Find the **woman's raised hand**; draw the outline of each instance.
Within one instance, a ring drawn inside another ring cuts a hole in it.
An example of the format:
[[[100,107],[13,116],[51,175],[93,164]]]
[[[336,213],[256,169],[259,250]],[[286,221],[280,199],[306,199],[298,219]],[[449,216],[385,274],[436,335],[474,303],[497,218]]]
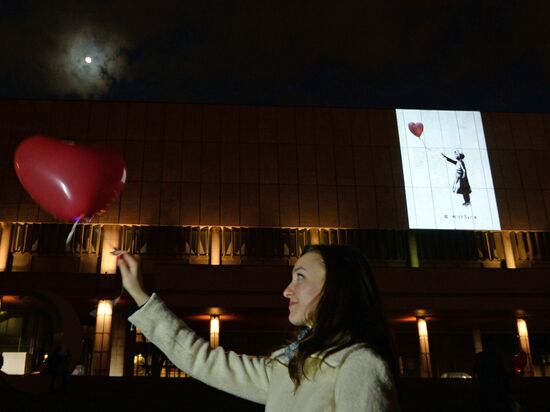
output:
[[[117,257],[117,265],[121,274],[122,284],[124,288],[131,296],[135,301],[138,306],[143,305],[151,297],[144,289],[139,269],[139,265],[137,261],[133,256],[122,250],[116,250],[111,253]]]

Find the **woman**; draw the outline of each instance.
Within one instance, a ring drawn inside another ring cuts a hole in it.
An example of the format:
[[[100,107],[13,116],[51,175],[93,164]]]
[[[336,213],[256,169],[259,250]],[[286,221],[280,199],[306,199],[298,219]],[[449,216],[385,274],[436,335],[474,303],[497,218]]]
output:
[[[156,294],[148,295],[142,286],[136,259],[124,252],[116,251],[124,287],[140,307],[129,319],[152,342],[161,349],[174,364],[200,381],[237,396],[266,405],[266,411],[395,411],[399,410],[393,376],[396,369],[388,329],[368,265],[362,254],[351,247],[317,245],[307,247],[293,268],[291,282],[282,294],[289,300],[289,321],[300,329],[297,341],[275,352],[268,358],[252,358],[225,351],[221,348],[211,349],[206,341],[200,338],[169,310]]]
[[[464,201],[463,206],[470,206],[470,194],[472,191],[469,182],[465,164],[463,160],[465,156],[463,153],[458,150],[455,150],[454,153],[456,161],[454,160],[442,153],[441,153],[444,158],[449,162],[455,164],[455,178],[452,189],[454,193],[461,194],[463,195]]]

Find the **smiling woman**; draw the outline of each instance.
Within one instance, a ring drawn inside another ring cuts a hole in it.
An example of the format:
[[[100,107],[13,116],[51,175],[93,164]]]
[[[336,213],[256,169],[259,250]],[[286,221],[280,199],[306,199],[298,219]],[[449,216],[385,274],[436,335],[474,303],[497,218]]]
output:
[[[289,322],[296,326],[312,326],[312,316],[315,310],[325,281],[326,273],[323,260],[319,253],[305,253],[297,262],[293,270],[292,281],[284,291],[283,294],[289,301]]]
[[[266,405],[266,411],[373,411],[393,412],[399,410],[394,378],[396,369],[390,336],[368,264],[360,252],[350,246],[307,246],[292,272],[292,280],[283,293],[289,300],[289,321],[300,328],[297,341],[273,353],[267,358],[241,356],[218,347],[213,349],[167,308],[158,295],[150,295],[144,290],[137,261],[125,252],[115,250],[124,287],[140,307],[129,319],[146,337],[163,351],[173,363],[190,375],[207,384],[237,396]]]

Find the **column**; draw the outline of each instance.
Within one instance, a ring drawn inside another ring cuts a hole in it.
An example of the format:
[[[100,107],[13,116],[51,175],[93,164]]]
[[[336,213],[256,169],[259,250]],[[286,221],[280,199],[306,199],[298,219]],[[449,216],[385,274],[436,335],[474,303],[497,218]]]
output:
[[[221,241],[220,231],[220,227],[211,227],[211,234],[210,238],[211,242],[210,261],[210,265],[220,265],[221,257],[220,247]]]
[[[519,339],[521,350],[525,352],[527,356],[527,361],[524,370],[524,376],[534,376],[533,369],[532,359],[530,349],[530,345],[529,341],[527,325],[525,320],[521,318],[517,318],[517,326]]]
[[[10,249],[10,243],[12,227],[12,223],[2,222],[1,225],[2,232],[0,240],[0,272],[6,271],[7,265]]]
[[[111,340],[110,357],[109,376],[124,376],[124,365],[126,329],[126,321],[125,317],[115,312],[112,316]]]
[[[210,347],[215,348],[219,346],[220,324],[220,319],[219,315],[211,315],[210,318]]]
[[[542,376],[549,377],[550,377],[550,359],[548,359],[548,354],[547,357],[544,359],[543,357],[542,372]]]
[[[472,332],[474,347],[474,353],[478,353],[483,351],[483,347],[480,330],[475,328]]]
[[[409,250],[410,266],[413,267],[420,267],[419,262],[415,232],[409,229],[408,234],[408,242]]]
[[[417,318],[418,333],[419,337],[420,349],[420,376],[426,378],[432,377],[432,371],[430,354],[429,345],[427,325],[425,318]]]
[[[506,268],[511,269],[515,269],[516,265],[510,236],[510,231],[503,231],[501,232],[502,236],[503,244],[504,249],[505,257]]]
[[[116,263],[116,256],[113,256],[110,252],[116,249],[120,248],[120,233],[121,227],[118,225],[105,225],[103,228],[103,238],[101,260],[100,269],[100,273],[105,274],[112,274],[116,273],[117,266]]]
[[[94,342],[92,361],[92,375],[97,375],[106,376],[109,374],[110,352],[110,342],[112,315],[112,304],[111,300],[99,300],[96,315],[96,324]]]
[[[119,362],[118,357],[120,354],[118,346],[119,342],[117,339],[117,349],[114,353],[114,356],[117,360],[111,369],[111,339],[113,315],[112,311],[114,303],[110,300],[99,300],[96,314],[96,324],[93,353],[92,362],[92,375],[97,375],[108,376],[111,372],[120,374],[120,362],[123,366],[123,360]],[[115,274],[117,269],[116,258],[110,252],[120,247],[120,225],[104,225],[100,269],[100,273],[106,275],[111,274]]]
[[[313,245],[318,245],[320,241],[319,230],[318,228],[311,228],[310,230],[309,228],[310,240],[310,244]]]

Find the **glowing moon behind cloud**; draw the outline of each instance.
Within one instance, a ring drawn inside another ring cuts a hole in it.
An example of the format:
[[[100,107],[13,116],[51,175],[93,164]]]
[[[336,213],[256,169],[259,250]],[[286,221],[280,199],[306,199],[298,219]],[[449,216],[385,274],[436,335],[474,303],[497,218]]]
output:
[[[128,72],[125,50],[131,48],[131,44],[116,33],[110,32],[100,28],[90,27],[76,31],[63,33],[58,37],[57,50],[51,56],[51,66],[53,78],[51,84],[57,94],[76,95],[82,98],[98,98],[108,93],[113,82],[128,77]]]

